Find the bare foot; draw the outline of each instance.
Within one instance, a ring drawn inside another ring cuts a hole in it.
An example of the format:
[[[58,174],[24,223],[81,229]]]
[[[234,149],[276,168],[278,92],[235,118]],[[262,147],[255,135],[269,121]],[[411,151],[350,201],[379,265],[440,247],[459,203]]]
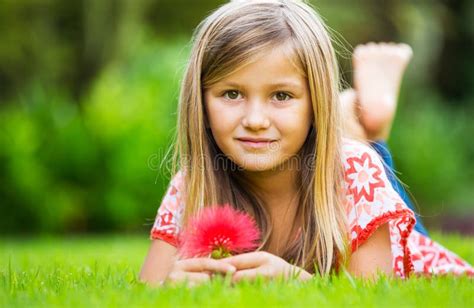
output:
[[[342,108],[342,112],[343,126],[344,136],[354,139],[365,140],[367,139],[367,137],[364,129],[361,125],[356,110],[356,102],[357,96],[355,90],[351,88],[343,91],[339,94],[339,98],[341,103]]]
[[[367,137],[371,140],[387,140],[389,135],[397,104],[398,95],[402,77],[406,67],[412,56],[412,51],[411,47],[405,44],[383,43],[371,43],[357,46],[353,55],[354,79],[354,86],[357,92],[358,100],[359,121],[366,131]]]

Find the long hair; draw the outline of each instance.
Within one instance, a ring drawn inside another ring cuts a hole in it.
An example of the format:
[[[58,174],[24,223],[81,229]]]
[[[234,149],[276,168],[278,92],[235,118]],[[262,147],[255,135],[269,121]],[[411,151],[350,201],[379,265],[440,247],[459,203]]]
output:
[[[185,178],[185,208],[183,220],[184,224],[206,206],[229,203],[237,209],[246,211],[254,217],[263,234],[263,241],[259,249],[265,249],[272,230],[268,215],[258,194],[238,173],[232,170],[235,166],[218,148],[209,129],[203,98],[203,90],[240,68],[255,56],[271,47],[289,43],[296,58],[297,65],[307,80],[314,117],[314,123],[299,154],[304,160],[298,179],[300,188],[298,213],[302,218],[302,231],[298,240],[292,243],[283,254],[284,259],[312,273],[328,274],[342,262],[346,262],[347,246],[347,229],[341,197],[342,188],[341,131],[338,95],[339,91],[339,79],[336,57],[327,28],[318,15],[309,5],[300,1],[280,0],[234,1],[220,7],[200,23],[194,32],[192,49],[181,86],[178,116],[178,126],[173,155],[173,172],[183,171]]]

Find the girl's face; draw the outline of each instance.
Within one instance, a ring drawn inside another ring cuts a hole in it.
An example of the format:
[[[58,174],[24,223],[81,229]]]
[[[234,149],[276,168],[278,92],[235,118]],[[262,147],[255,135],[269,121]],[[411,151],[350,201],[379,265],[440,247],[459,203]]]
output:
[[[306,78],[300,74],[288,55],[284,47],[279,47],[263,53],[257,60],[246,65],[208,88],[204,92],[205,105],[211,131],[218,146],[224,154],[238,165],[248,171],[265,171],[277,167],[298,153],[305,141],[312,123],[312,110]]]

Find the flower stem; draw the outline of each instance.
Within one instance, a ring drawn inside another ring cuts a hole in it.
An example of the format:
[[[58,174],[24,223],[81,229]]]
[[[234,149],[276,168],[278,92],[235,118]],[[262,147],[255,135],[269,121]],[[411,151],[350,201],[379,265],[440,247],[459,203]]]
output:
[[[218,247],[218,248],[213,250],[211,254],[211,258],[214,259],[220,259],[232,256],[232,255],[226,248],[225,250],[222,246]]]

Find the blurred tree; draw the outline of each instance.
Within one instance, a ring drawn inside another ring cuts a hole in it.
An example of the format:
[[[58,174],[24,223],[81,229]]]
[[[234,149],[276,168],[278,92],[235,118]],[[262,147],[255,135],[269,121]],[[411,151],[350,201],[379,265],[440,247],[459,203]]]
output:
[[[205,0],[199,1],[177,0],[80,0],[67,2],[58,0],[0,0],[0,101],[19,93],[33,83],[38,82],[47,85],[58,85],[68,90],[77,98],[84,94],[99,72],[109,63],[120,60],[131,52],[141,31],[146,28],[157,36],[171,38],[182,32],[189,37],[194,27],[209,13],[218,6],[226,2],[222,0]],[[351,44],[369,41],[397,41],[418,35],[430,36],[433,26],[443,34],[437,41],[424,42],[420,48],[429,48],[427,44],[441,45],[439,59],[430,70],[429,78],[448,97],[460,98],[457,104],[468,103],[466,97],[474,95],[474,68],[474,58],[470,57],[474,50],[474,45],[472,20],[474,16],[474,2],[469,0],[437,1],[420,1],[370,0],[356,3],[345,1],[311,0],[314,5],[333,28]],[[345,79],[350,80],[349,62],[342,60]],[[420,23],[426,25],[424,34],[420,33]]]
[[[181,32],[191,33],[192,29],[206,13],[224,1],[214,1],[112,0],[82,0],[72,1],[50,0],[0,0],[0,102],[18,94],[32,84],[38,82],[47,86],[56,85],[68,90],[77,98],[84,94],[100,70],[109,63],[124,56],[135,43],[135,38],[145,26],[159,35],[172,37]]]
[[[35,0],[16,1],[12,0],[1,0],[0,8],[0,99],[6,100],[6,98],[21,91],[32,82],[57,83],[73,88],[78,84],[78,68],[80,64],[78,59],[81,54],[82,31],[83,25],[81,21],[82,6],[80,1],[69,2],[54,0],[39,1]]]
[[[455,102],[459,105],[468,103],[467,98],[471,104],[474,96],[474,5],[474,1],[470,0],[455,0],[451,1],[443,1],[445,7],[440,18],[444,31],[444,37],[441,50],[440,59],[434,69],[436,86],[446,98],[448,98],[452,103]]]
[[[0,0],[0,103],[10,102],[0,107],[0,206],[3,214],[0,218],[0,232],[23,232],[46,231],[52,232],[130,230],[142,229],[147,217],[152,219],[170,175],[156,165],[161,163],[175,123],[178,83],[186,58],[189,39],[195,26],[224,0],[83,0],[71,1],[49,0]],[[434,213],[443,207],[466,211],[474,199],[474,143],[469,141],[474,133],[471,121],[474,98],[474,65],[473,61],[474,1],[463,0],[441,1],[376,0],[352,1],[311,0],[333,31],[344,78],[351,80],[351,45],[373,41],[404,41],[413,46],[415,54],[402,87],[400,111],[390,140],[396,162],[402,172],[401,179],[407,182],[424,209]],[[147,165],[152,156],[153,166]]]

